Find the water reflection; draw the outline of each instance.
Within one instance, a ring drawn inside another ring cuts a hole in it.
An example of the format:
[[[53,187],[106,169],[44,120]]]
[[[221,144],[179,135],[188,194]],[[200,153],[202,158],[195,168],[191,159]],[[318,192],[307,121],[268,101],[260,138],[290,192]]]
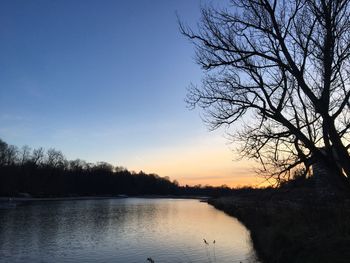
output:
[[[0,262],[146,262],[147,257],[151,257],[157,262],[250,262],[254,261],[254,254],[250,244],[248,232],[238,221],[207,205],[194,200],[144,199],[129,198],[110,200],[89,200],[33,203],[13,209],[0,210]],[[209,245],[204,244],[203,237],[207,240]]]

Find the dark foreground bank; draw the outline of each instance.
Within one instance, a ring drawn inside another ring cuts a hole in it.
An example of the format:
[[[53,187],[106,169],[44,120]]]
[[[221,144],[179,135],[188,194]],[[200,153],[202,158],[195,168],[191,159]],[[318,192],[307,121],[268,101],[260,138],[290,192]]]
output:
[[[261,261],[268,263],[282,262],[287,263],[317,263],[337,263],[350,261],[350,204],[349,200],[343,198],[328,200],[318,198],[315,194],[298,190],[298,194],[291,191],[275,191],[270,189],[265,191],[260,190],[237,194],[231,197],[225,197],[209,200],[209,203],[215,207],[239,219],[250,231],[253,244]],[[298,199],[292,198],[298,195]]]

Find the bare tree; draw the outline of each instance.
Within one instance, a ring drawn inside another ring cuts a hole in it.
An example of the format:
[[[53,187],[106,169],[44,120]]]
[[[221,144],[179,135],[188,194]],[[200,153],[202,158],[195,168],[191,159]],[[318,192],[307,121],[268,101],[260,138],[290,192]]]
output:
[[[18,149],[17,147],[13,145],[9,145],[7,152],[7,165],[14,165],[18,160]]]
[[[247,157],[259,159],[263,165],[263,169],[276,179],[284,179],[290,175],[290,171],[302,167],[306,173],[313,162],[324,162],[330,169],[333,181],[342,184],[347,182],[350,175],[349,137],[350,119],[349,103],[350,91],[349,79],[350,32],[350,13],[349,0],[232,0],[227,8],[206,7],[202,9],[202,18],[196,31],[180,23],[180,31],[195,44],[197,63],[207,72],[200,87],[194,86],[190,87],[187,101],[191,107],[199,106],[205,110],[206,121],[215,129],[223,125],[239,124],[241,128],[233,138],[240,141],[242,154]]]
[[[6,143],[0,139],[0,166],[4,166],[6,163],[6,154],[8,147],[7,143]]]
[[[80,159],[75,159],[77,160],[73,160],[69,161],[69,169],[73,171],[78,172],[82,171],[87,168],[86,167],[87,165],[85,161]]]
[[[39,166],[41,166],[43,164],[44,160],[45,152],[44,154],[44,149],[41,147],[38,148],[33,150],[32,155],[31,161],[34,165]]]
[[[32,159],[31,154],[31,148],[29,147],[30,146],[24,145],[19,152],[19,161],[21,166],[22,164],[22,166],[26,164],[26,163]]]
[[[53,148],[51,148],[47,150],[47,158],[46,163],[49,167],[54,168],[63,168],[65,167],[67,162],[62,152]]]

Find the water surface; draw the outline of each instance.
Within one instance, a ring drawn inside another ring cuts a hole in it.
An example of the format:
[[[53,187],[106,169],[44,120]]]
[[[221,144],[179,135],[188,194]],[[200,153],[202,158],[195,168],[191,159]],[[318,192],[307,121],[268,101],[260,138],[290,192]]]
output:
[[[150,257],[157,262],[221,262],[255,262],[254,255],[248,231],[240,222],[205,203],[201,203],[197,200],[175,199],[150,199],[129,198],[125,199],[36,202],[20,206],[14,209],[0,209],[0,262],[126,262],[148,262],[146,258]],[[207,241],[208,245],[204,243],[203,238]]]

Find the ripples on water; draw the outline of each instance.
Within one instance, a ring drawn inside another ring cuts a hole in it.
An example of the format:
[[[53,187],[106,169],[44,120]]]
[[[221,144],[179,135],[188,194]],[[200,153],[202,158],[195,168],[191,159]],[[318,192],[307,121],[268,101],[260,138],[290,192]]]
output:
[[[236,220],[215,209],[207,204],[194,200],[172,199],[148,199],[129,198],[125,199],[93,200],[42,202],[37,202],[20,206],[14,209],[0,209],[0,262],[147,262],[149,256],[157,262],[185,262],[215,262],[219,263],[232,262],[255,262],[254,254],[246,228]],[[204,244],[203,237],[207,240],[209,245]]]

